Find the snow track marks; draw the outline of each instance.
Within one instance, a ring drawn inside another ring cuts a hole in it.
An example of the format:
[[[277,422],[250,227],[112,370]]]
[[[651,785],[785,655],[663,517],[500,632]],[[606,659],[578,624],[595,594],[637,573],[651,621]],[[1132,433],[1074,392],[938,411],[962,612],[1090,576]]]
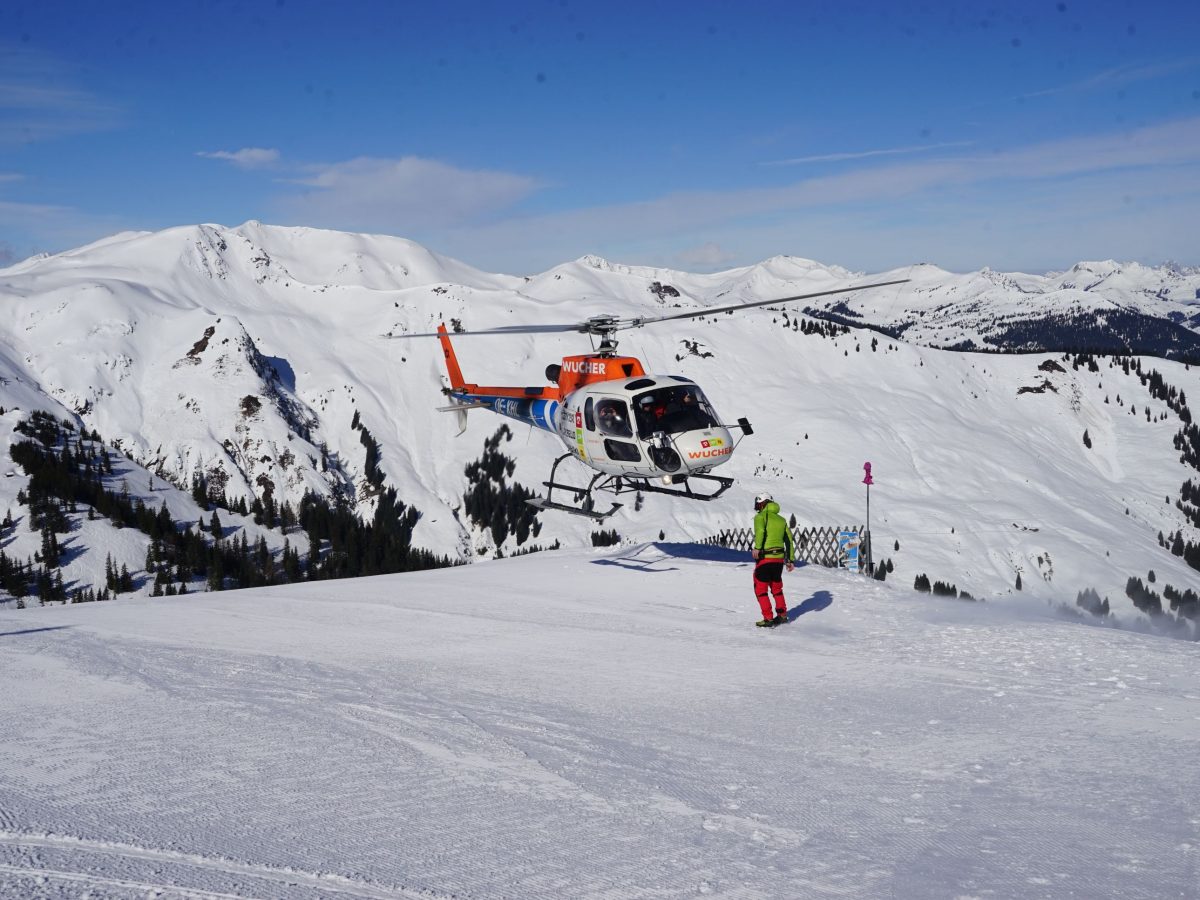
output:
[[[41,834],[0,830],[0,845],[8,855],[13,852],[31,857],[30,864],[21,866],[0,862],[0,871],[8,877],[36,880],[40,878],[139,891],[168,892],[182,897],[221,898],[251,896],[291,897],[308,896],[311,890],[323,896],[339,896],[393,900],[397,898],[437,898],[437,894],[394,886],[378,885],[330,873],[311,872],[242,862],[224,858],[108,841],[97,841],[64,835]],[[69,859],[74,866],[71,871],[40,866],[35,860],[44,855],[38,851],[51,851],[50,856]],[[197,886],[215,877],[229,883],[237,893]],[[104,875],[80,871],[90,858],[97,858],[97,867]],[[178,878],[164,882],[163,875],[177,872]],[[143,880],[143,872],[156,874],[155,880]],[[113,877],[118,870],[123,877]]]

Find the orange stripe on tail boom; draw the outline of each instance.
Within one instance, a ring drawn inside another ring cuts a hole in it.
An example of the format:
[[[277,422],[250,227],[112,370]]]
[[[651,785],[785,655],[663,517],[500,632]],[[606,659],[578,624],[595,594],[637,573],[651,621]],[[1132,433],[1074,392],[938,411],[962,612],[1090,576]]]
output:
[[[437,331],[443,350],[452,391],[470,396],[492,397],[496,396],[526,399],[560,399],[562,394],[559,386],[537,386],[529,387],[507,386],[482,386],[471,383],[466,383],[450,341],[449,334],[444,324],[439,324]]]
[[[447,370],[450,380],[452,389],[457,390],[465,388],[465,382],[454,351],[449,339],[448,332],[445,325],[440,323],[437,330],[444,354]]]

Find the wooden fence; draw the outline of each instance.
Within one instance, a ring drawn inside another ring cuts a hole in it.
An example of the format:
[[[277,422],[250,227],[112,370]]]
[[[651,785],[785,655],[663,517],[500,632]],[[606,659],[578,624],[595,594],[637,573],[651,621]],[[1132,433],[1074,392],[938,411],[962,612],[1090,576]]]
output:
[[[791,529],[796,551],[796,560],[827,567],[837,567],[841,562],[838,534],[842,531],[856,531],[862,538],[859,550],[860,572],[868,573],[870,569],[870,534],[863,525],[843,526],[797,526]],[[754,537],[752,528],[727,529],[701,541],[702,544],[713,545],[750,552],[753,547]]]

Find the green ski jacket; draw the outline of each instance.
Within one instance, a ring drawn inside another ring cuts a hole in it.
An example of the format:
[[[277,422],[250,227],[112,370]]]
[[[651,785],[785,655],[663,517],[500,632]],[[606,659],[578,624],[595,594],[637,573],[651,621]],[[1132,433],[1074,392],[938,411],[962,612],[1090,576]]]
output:
[[[772,500],[766,503],[763,508],[756,513],[754,521],[754,548],[760,551],[760,558],[781,558],[788,562],[794,562],[794,545],[790,529],[784,519],[779,514],[780,506]]]

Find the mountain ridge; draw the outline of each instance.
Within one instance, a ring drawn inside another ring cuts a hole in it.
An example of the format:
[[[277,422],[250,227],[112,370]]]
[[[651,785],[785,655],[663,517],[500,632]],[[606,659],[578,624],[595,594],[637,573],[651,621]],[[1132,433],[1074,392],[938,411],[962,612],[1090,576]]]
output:
[[[137,464],[186,490],[197,473],[247,504],[269,493],[294,507],[307,491],[347,505],[369,522],[379,503],[378,473],[420,517],[412,537],[418,546],[468,559],[524,549],[514,536],[497,537],[464,517],[465,469],[503,422],[497,416],[473,412],[464,437],[438,412],[445,371],[436,341],[389,341],[384,336],[433,331],[440,321],[474,330],[510,324],[579,321],[600,312],[629,317],[829,289],[868,277],[792,256],[710,275],[574,260],[530,278],[481,272],[402,239],[250,224],[229,229],[209,224],[119,236],[61,255],[0,270],[0,305],[10,312],[0,333],[0,407],[48,410],[119,444]],[[1055,309],[1172,323],[1139,310],[1191,310],[1183,300],[1163,299],[1150,287],[1169,277],[1190,289],[1190,278],[1148,269],[1079,264],[1093,276],[1104,272],[1114,294],[1063,287],[1041,296],[1045,277],[989,272],[951,276],[927,265],[871,275],[870,281],[912,276],[912,283],[838,298],[809,312],[823,318],[842,303],[851,332],[825,335],[799,326],[811,319],[793,307],[697,318],[624,333],[622,349],[640,356],[650,368],[696,379],[728,420],[747,414],[757,429],[726,468],[738,481],[726,500],[710,505],[653,497],[609,523],[623,539],[698,539],[744,523],[747,496],[769,489],[805,524],[861,522],[861,463],[876,462],[876,556],[895,556],[897,579],[926,574],[983,595],[1004,596],[1020,573],[1070,602],[1078,590],[1093,586],[1118,601],[1125,579],[1156,567],[1180,586],[1192,575],[1156,536],[1200,537],[1174,502],[1192,471],[1171,443],[1181,424],[1176,410],[1110,359],[1092,372],[1055,352],[1033,357],[939,351],[1025,324],[1033,301],[1046,297]],[[457,351],[469,381],[539,384],[546,364],[589,349],[578,334],[462,339]],[[561,448],[554,437],[516,432],[500,446],[513,463],[509,482],[537,490]],[[594,530],[589,522],[541,514],[539,544],[587,545]],[[1143,359],[1181,391],[1200,391],[1196,370],[1176,361]],[[866,329],[904,318],[932,320],[890,338]],[[952,319],[950,298],[977,313],[978,323]],[[984,489],[960,465],[972,455],[984,468]],[[1077,511],[1091,508],[1096,521],[1080,539]],[[6,481],[0,502],[13,503],[20,476]],[[1039,371],[1048,354],[1060,360],[1060,373]]]

